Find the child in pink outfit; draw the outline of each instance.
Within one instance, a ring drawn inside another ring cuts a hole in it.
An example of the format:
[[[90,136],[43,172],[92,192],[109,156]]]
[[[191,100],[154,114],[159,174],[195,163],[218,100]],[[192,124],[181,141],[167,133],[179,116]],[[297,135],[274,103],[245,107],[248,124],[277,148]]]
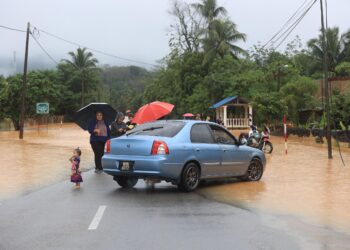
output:
[[[78,188],[80,188],[80,182],[83,182],[82,175],[81,177],[81,172],[79,168],[80,161],[81,151],[79,148],[75,148],[73,152],[73,156],[69,159],[72,164],[71,171],[71,182],[75,183],[75,187]]]

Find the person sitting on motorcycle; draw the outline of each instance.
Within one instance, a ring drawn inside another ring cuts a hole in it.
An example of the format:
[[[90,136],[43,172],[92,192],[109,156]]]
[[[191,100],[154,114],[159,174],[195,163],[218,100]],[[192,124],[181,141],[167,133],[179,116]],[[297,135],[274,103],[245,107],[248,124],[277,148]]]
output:
[[[262,134],[263,137],[269,137],[270,131],[270,129],[266,126],[268,125],[264,125],[264,129],[261,134]]]
[[[248,145],[250,144],[254,146],[257,146],[258,145],[258,141],[260,137],[260,135],[258,131],[257,132],[257,127],[253,125],[250,125],[251,130],[249,131],[248,144]]]
[[[257,133],[257,127],[253,125],[250,125],[251,130],[249,132],[249,137]]]

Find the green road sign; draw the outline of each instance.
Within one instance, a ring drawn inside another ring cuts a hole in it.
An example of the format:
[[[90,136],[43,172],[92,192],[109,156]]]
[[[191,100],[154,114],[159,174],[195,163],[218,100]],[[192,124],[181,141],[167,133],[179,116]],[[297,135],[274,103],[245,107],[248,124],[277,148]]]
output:
[[[49,114],[49,103],[37,103],[36,106],[36,113],[39,114]]]

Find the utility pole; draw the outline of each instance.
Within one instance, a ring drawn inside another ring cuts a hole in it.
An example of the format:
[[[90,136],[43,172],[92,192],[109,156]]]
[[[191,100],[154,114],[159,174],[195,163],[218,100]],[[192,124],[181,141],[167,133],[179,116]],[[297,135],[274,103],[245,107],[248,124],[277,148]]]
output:
[[[27,68],[28,54],[29,40],[30,28],[30,24],[29,21],[27,25],[26,42],[25,53],[24,68],[23,81],[21,93],[21,107],[19,123],[20,128],[19,139],[23,139],[24,119],[26,107],[26,102],[27,82]]]
[[[277,90],[279,93],[281,82],[281,67],[280,63],[278,63],[278,67],[277,80]]]
[[[17,62],[16,57],[16,51],[14,51],[13,54],[13,74],[16,74],[17,70],[17,63],[16,60]]]
[[[330,98],[328,79],[328,48],[326,39],[326,35],[324,23],[323,6],[323,0],[320,0],[321,16],[322,41],[323,53],[323,60],[324,78],[325,98],[325,107],[327,124],[326,133],[327,142],[328,150],[328,159],[332,159],[332,148],[331,139],[330,118],[330,109],[329,96]]]

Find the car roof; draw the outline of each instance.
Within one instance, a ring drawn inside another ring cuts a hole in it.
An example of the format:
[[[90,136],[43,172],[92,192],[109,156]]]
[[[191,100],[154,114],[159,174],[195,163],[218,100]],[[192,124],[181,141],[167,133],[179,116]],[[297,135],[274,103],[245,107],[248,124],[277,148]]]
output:
[[[198,120],[193,120],[177,119],[173,119],[171,120],[160,120],[149,122],[150,123],[166,123],[170,122],[168,123],[175,122],[183,122],[187,124],[205,123],[208,124],[218,125],[221,126],[218,124],[213,122]],[[146,124],[145,122],[144,124]]]

